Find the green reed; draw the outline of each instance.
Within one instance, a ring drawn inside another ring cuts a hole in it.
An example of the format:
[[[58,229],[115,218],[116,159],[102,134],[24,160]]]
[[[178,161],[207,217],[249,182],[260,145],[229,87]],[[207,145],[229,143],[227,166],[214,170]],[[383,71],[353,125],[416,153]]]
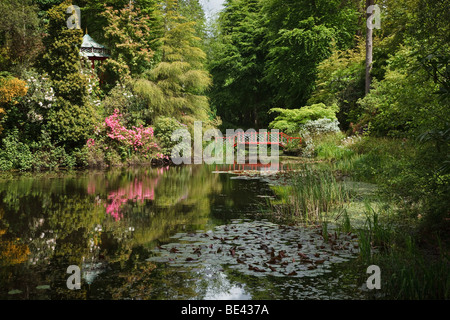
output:
[[[342,183],[338,182],[330,170],[318,170],[309,166],[305,166],[293,177],[289,188],[277,195],[282,199],[278,202],[277,211],[281,214],[286,214],[296,218],[300,218],[306,221],[320,221],[322,217],[341,205],[350,201],[350,193]]]

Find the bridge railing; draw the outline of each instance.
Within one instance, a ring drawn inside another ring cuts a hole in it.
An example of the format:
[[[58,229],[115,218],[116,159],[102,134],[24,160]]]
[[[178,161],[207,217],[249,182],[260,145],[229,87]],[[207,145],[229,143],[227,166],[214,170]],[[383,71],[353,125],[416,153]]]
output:
[[[288,145],[291,141],[298,140],[300,144],[302,140],[302,137],[292,137],[282,132],[275,133],[269,132],[260,133],[260,132],[253,131],[251,132],[237,132],[231,136],[223,137],[221,138],[228,141],[232,141],[234,146],[238,144],[277,144],[284,147]]]

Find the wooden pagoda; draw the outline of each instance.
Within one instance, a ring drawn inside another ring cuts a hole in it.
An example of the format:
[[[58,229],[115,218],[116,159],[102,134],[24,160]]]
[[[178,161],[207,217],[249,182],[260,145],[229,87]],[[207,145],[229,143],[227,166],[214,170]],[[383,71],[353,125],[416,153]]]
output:
[[[86,33],[83,38],[83,41],[81,46],[80,53],[82,56],[86,57],[91,61],[93,70],[95,67],[95,61],[100,61],[100,62],[108,58],[109,56],[109,50],[104,46],[100,44],[99,44],[95,41]]]

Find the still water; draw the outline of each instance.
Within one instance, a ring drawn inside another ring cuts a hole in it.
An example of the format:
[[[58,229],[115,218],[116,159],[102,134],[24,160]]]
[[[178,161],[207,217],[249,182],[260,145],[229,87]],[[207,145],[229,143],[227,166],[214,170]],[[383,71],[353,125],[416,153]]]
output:
[[[303,268],[297,255],[310,252],[319,257],[311,248],[319,241],[315,232],[308,233],[271,222],[267,212],[267,202],[276,195],[267,179],[249,178],[242,179],[228,170],[237,168],[196,165],[179,167],[154,167],[80,171],[67,173],[7,174],[0,178],[0,299],[241,299],[361,299],[361,274],[346,271],[352,261],[351,254],[336,256]],[[81,271],[81,290],[68,290],[66,281],[70,276],[66,269],[71,265],[79,266]],[[257,257],[268,260],[262,249],[271,254],[273,265],[258,262]],[[273,251],[289,262],[281,270]],[[302,239],[304,252],[288,255],[293,246],[300,248]],[[225,233],[228,229],[238,235],[231,238]]]

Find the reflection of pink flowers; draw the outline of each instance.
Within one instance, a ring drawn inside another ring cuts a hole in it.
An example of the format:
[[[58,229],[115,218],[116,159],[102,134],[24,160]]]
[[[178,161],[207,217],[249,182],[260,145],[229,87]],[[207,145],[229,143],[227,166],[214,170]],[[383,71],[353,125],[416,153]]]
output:
[[[131,200],[134,202],[139,201],[143,204],[145,199],[154,200],[154,191],[157,184],[157,179],[150,182],[150,186],[143,187],[143,182],[136,179],[134,182],[129,184],[128,186],[109,193],[108,198],[112,202],[108,205],[105,205],[107,213],[114,217],[115,220],[119,220],[123,217],[120,212],[120,207],[124,204]]]
[[[89,181],[87,188],[87,189],[88,194],[94,194],[95,192],[96,187],[94,182],[93,181]]]
[[[113,217],[117,221],[122,219],[123,215],[121,212],[121,206],[130,201],[144,203],[145,200],[155,200],[155,190],[161,175],[163,175],[165,171],[169,170],[169,166],[157,168],[156,172],[158,176],[152,179],[146,177],[142,179],[135,178],[134,181],[130,182],[125,186],[117,189],[117,190],[109,192],[107,198],[108,199],[107,204],[104,204],[107,213]],[[96,188],[96,183],[92,180],[88,183],[87,190],[88,194],[95,194]]]

